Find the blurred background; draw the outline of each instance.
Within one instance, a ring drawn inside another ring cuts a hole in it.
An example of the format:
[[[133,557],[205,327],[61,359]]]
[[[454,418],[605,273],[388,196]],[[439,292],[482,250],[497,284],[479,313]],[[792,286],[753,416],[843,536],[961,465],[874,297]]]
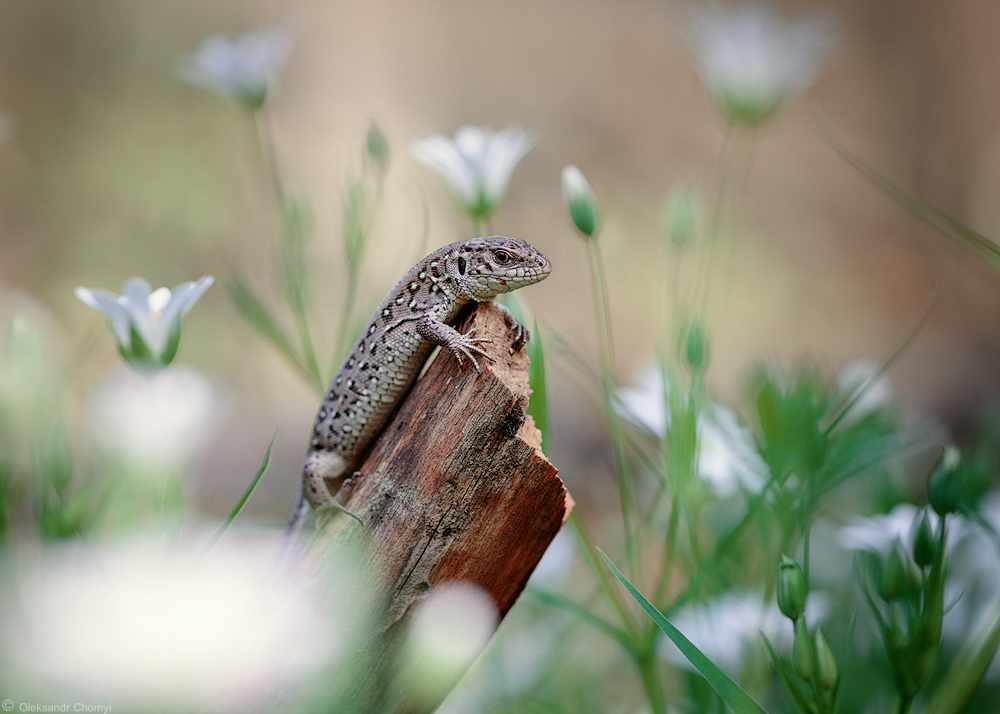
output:
[[[274,429],[279,428],[273,464],[243,517],[281,521],[292,500],[319,397],[236,313],[221,284],[228,275],[245,273],[266,300],[276,295],[272,269],[280,226],[249,114],[177,79],[178,58],[215,32],[231,35],[276,22],[293,32],[295,45],[265,112],[285,188],[308,198],[315,220],[307,252],[317,300],[331,307],[313,326],[321,350],[331,350],[346,278],[340,200],[348,173],[358,170],[368,123],[378,121],[393,152],[384,197],[364,269],[359,313],[374,306],[421,254],[426,224],[428,248],[471,236],[471,225],[455,210],[444,181],[409,155],[410,142],[469,123],[498,128],[517,122],[538,141],[519,166],[492,228],[531,241],[553,261],[553,275],[521,295],[540,319],[568,335],[596,366],[597,347],[585,245],[569,226],[560,197],[559,171],[569,162],[586,172],[606,216],[601,242],[607,262],[621,382],[652,364],[656,300],[664,282],[657,225],[665,194],[678,179],[710,189],[724,131],[691,64],[681,35],[686,5],[672,1],[520,0],[281,2],[163,0],[5,1],[0,29],[0,109],[6,117],[0,149],[0,318],[21,310],[41,329],[54,364],[66,372],[76,430],[87,428],[93,392],[119,362],[101,317],[72,296],[77,285],[118,290],[130,275],[143,275],[157,288],[213,274],[218,280],[187,319],[177,361],[210,377],[221,405],[197,467],[183,486],[189,507],[216,518],[228,512],[255,472]],[[993,271],[892,204],[838,156],[817,129],[817,121],[882,171],[990,237],[1000,228],[1000,85],[994,78],[1000,5],[984,0],[844,0],[778,4],[787,15],[819,9],[837,21],[838,45],[816,85],[760,130],[734,239],[710,318],[712,349],[711,386],[721,399],[740,406],[746,374],[755,361],[790,366],[807,359],[831,371],[858,357],[884,359],[920,318],[941,282],[941,299],[923,331],[889,373],[904,408],[935,416],[959,437],[1000,386],[1000,280]],[[603,419],[554,356],[548,365],[552,427],[545,449],[584,509],[615,497]]]

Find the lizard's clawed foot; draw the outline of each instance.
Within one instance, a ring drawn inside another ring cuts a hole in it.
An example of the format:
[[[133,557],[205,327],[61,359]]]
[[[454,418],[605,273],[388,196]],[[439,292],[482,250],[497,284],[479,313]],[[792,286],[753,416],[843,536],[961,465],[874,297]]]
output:
[[[514,334],[514,339],[511,346],[511,353],[519,351],[524,347],[529,340],[531,335],[530,331],[525,326],[511,316],[511,330]]]
[[[324,518],[323,526],[338,513],[344,513],[357,520],[360,525],[364,526],[364,521],[359,515],[343,506],[335,499],[331,499],[321,506],[315,509],[317,518],[318,519]]]
[[[465,333],[458,333],[458,338],[454,339],[449,342],[448,347],[461,366],[463,360],[463,356],[468,358],[476,368],[477,372],[481,372],[482,368],[474,355],[478,355],[485,360],[489,362],[496,362],[494,357],[479,347],[479,344],[488,344],[492,341],[488,338],[472,337],[476,331],[474,327]]]
[[[513,341],[510,350],[510,354],[520,351],[530,339],[530,331],[518,320],[510,309],[501,303],[495,303],[504,316],[510,332],[514,334]]]

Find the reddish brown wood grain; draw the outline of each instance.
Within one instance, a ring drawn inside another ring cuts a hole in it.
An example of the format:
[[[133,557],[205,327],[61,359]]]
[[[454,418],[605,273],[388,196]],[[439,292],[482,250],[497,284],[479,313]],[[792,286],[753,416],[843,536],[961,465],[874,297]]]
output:
[[[456,579],[474,583],[491,594],[502,617],[511,608],[547,547],[572,511],[573,502],[554,468],[541,451],[541,435],[524,411],[528,403],[528,358],[524,350],[511,353],[512,334],[503,313],[490,303],[477,306],[458,327],[463,333],[475,325],[477,335],[492,339],[484,348],[497,360],[478,373],[467,361],[460,366],[452,354],[441,352],[422,376],[381,435],[356,477],[345,483],[341,503],[362,517],[364,530],[348,517],[336,517],[319,537],[319,550],[365,541],[377,600],[385,601],[384,616],[379,624],[380,641],[370,654],[372,670],[382,670],[381,684],[358,687],[359,711],[377,709],[392,674],[393,653],[412,611],[434,586]]]

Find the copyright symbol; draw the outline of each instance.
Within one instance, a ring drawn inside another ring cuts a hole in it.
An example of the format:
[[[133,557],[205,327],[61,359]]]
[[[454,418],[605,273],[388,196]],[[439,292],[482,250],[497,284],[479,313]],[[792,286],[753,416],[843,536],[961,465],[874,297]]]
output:
[[[13,710],[14,704],[12,700],[6,699],[0,705],[4,711],[8,712]]]

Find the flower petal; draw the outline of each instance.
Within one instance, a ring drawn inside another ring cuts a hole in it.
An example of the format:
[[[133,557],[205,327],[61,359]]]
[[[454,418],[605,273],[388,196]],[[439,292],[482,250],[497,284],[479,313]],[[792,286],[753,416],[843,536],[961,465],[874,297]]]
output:
[[[473,208],[478,200],[477,180],[455,143],[441,135],[435,135],[424,140],[414,142],[411,146],[411,154],[423,163],[437,171],[445,178],[456,197],[467,211]]]
[[[165,345],[167,335],[162,332],[159,321],[155,321],[152,316],[149,303],[150,285],[146,280],[135,275],[124,284],[122,294],[118,299],[118,303],[127,309],[132,319],[133,326],[154,358],[157,358]]]
[[[514,169],[520,161],[535,145],[534,138],[521,130],[518,126],[512,124],[493,137],[490,143],[489,152],[485,163],[484,192],[488,202],[495,205],[502,199]]]
[[[94,290],[82,287],[77,287],[74,292],[82,302],[105,315],[112,329],[119,346],[126,348],[130,347],[131,339],[130,333],[131,321],[129,312],[121,305],[117,301],[118,296],[108,291],[98,289]]]
[[[195,282],[186,282],[178,285],[173,289],[171,302],[164,308],[161,318],[161,324],[168,336],[173,328],[173,324],[188,312],[214,282],[214,276],[204,276]]]

